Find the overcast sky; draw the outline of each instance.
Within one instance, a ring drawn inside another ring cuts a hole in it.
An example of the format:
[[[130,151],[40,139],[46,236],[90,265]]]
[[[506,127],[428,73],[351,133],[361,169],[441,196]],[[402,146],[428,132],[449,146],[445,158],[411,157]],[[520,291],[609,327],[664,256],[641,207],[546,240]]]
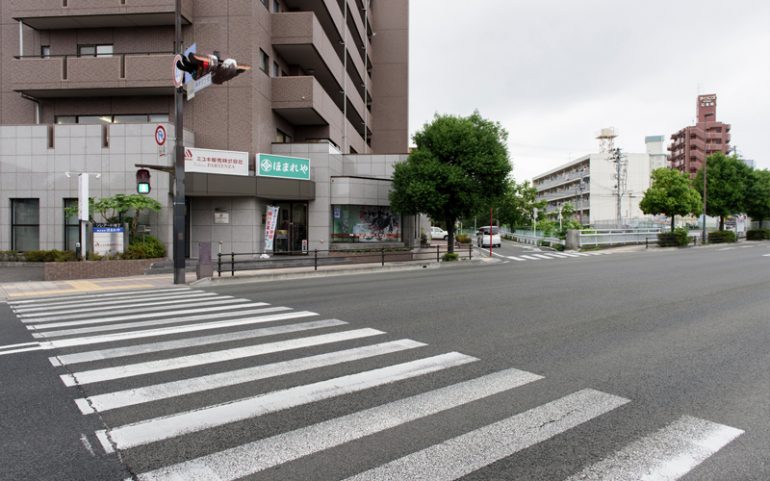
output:
[[[732,125],[732,142],[744,158],[754,159],[758,168],[770,168],[770,0],[645,0],[410,0],[410,137],[436,114],[470,115],[475,108],[485,117],[500,122],[509,133],[509,150],[517,182],[525,180],[585,154],[598,151],[597,132],[604,127],[615,127],[619,135],[615,144],[627,152],[645,152],[644,136],[665,134],[668,146],[671,134],[694,122],[697,93],[717,93],[717,119]]]

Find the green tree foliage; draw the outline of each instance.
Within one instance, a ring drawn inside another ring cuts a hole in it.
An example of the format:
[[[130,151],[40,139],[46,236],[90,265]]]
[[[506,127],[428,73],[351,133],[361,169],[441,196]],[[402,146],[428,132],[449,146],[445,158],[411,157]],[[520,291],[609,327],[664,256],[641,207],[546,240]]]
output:
[[[404,214],[424,213],[436,220],[442,219],[448,230],[448,250],[453,253],[455,220],[470,215],[491,204],[505,193],[507,177],[511,170],[506,144],[507,134],[499,123],[484,119],[477,111],[468,117],[437,115],[414,136],[415,148],[406,161],[395,165],[390,203],[394,210]]]
[[[536,188],[530,184],[528,180],[520,184],[511,180],[507,184],[506,190],[499,203],[497,212],[501,224],[506,225],[513,229],[518,226],[522,226],[531,225],[532,219],[533,208],[537,208],[542,212],[545,208],[547,201],[536,201],[537,192]]]
[[[754,220],[761,222],[766,219],[770,219],[770,171],[766,169],[753,169],[750,174],[748,184],[744,201],[746,214]]]
[[[95,219],[94,213],[98,213],[104,222],[111,223],[118,223],[129,222],[129,237],[134,240],[140,217],[146,211],[159,212],[161,209],[161,204],[156,200],[145,195],[137,194],[117,194],[113,196],[95,200],[89,198],[89,212],[92,223]],[[65,215],[70,216],[77,215],[78,211],[77,203],[65,210]]]
[[[736,156],[727,156],[720,152],[708,156],[706,164],[706,214],[710,216],[716,216],[720,218],[719,231],[724,230],[724,218],[730,215],[744,212],[747,187],[752,170]],[[697,173],[695,180],[695,187],[702,196],[703,190],[704,169],[700,169]]]
[[[687,175],[676,170],[665,168],[661,168],[652,171],[652,185],[646,192],[640,203],[641,210],[646,214],[665,214],[671,218],[671,229],[673,233],[675,225],[674,220],[676,215],[685,215],[689,214],[700,215],[702,208],[702,202],[700,194],[694,189],[690,180]]]

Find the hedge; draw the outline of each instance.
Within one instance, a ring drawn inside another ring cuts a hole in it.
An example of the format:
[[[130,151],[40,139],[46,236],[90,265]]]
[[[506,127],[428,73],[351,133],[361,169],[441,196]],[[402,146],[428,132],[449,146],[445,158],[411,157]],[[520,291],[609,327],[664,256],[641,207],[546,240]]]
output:
[[[682,247],[687,246],[689,241],[688,237],[688,233],[686,229],[678,228],[671,232],[662,232],[658,234],[658,245],[661,247]]]
[[[728,243],[737,242],[737,237],[735,232],[731,231],[717,231],[713,232],[708,232],[708,243]]]
[[[770,240],[770,229],[753,229],[747,231],[746,236],[747,240]]]

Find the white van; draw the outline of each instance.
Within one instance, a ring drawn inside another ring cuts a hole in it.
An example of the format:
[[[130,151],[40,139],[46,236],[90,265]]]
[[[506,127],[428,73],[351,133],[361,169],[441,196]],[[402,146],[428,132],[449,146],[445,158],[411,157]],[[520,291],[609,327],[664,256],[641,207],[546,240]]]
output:
[[[480,247],[489,247],[491,243],[492,247],[501,247],[501,238],[498,226],[485,226],[479,228],[477,232],[477,245]]]

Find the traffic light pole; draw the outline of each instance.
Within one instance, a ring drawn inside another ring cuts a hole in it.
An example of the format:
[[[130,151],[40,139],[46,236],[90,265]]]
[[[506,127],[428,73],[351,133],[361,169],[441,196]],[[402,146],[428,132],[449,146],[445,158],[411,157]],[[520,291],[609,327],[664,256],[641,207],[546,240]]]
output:
[[[182,88],[175,88],[175,166],[174,170],[175,186],[173,201],[173,246],[172,244],[174,267],[174,284],[185,284],[185,217],[186,213],[185,194],[185,177],[183,131],[183,118],[184,96]],[[181,0],[175,0],[175,54],[182,54],[181,4]]]

